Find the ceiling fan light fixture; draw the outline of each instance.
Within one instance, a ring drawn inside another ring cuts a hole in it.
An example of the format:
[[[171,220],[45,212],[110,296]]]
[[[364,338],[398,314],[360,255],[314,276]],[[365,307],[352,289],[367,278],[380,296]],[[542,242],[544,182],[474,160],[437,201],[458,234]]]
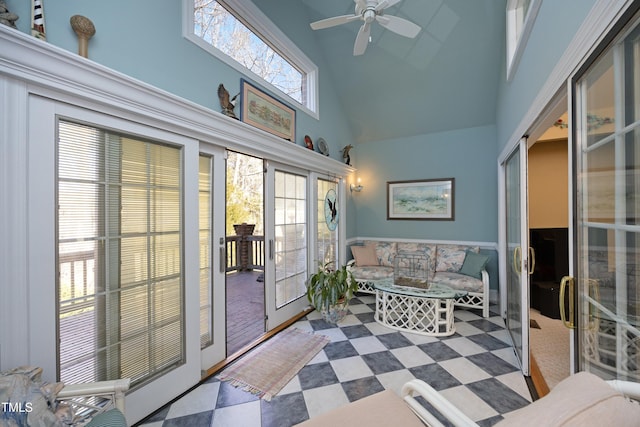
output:
[[[354,0],[355,4],[355,13],[352,15],[343,15],[325,19],[311,23],[311,28],[315,30],[327,28],[348,23],[358,19],[364,22],[357,35],[354,45],[354,56],[362,55],[371,41],[370,28],[372,22],[376,21],[384,28],[399,35],[409,38],[414,38],[421,31],[421,27],[406,19],[391,15],[384,15],[384,10],[400,2],[402,0]]]

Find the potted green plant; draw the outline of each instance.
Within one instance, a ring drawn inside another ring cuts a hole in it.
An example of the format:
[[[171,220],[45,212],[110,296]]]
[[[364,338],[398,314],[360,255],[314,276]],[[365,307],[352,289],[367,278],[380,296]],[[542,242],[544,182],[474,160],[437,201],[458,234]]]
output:
[[[318,271],[311,276],[307,282],[307,297],[309,301],[322,315],[327,322],[336,323],[346,316],[349,302],[358,288],[357,283],[353,278],[351,272],[344,266],[337,269],[332,268],[333,262],[329,262],[324,265],[320,264]]]

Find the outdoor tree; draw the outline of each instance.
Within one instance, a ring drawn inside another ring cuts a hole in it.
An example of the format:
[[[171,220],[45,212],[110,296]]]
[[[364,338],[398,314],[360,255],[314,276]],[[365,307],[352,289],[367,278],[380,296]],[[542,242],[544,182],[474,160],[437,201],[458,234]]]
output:
[[[282,56],[266,43],[240,20],[227,10],[219,3],[213,0],[195,0],[194,7],[194,33],[213,46],[282,91],[298,102],[303,103],[303,90],[302,92],[303,74]]]
[[[227,184],[226,231],[227,235],[236,234],[232,225],[241,223],[256,224],[254,234],[263,234],[263,164],[261,159],[233,152],[229,152],[227,160]]]

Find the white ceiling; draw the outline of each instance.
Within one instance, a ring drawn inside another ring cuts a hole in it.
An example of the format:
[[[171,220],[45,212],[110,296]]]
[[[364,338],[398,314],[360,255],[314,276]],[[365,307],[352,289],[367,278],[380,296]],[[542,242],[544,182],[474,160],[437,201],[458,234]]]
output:
[[[311,30],[328,64],[328,72],[335,89],[339,94],[356,142],[387,140],[471,127],[495,124],[496,104],[499,79],[504,78],[505,20],[505,0],[404,0],[384,12],[407,19],[421,26],[422,30],[415,39],[404,38],[374,23],[371,32],[371,42],[363,56],[352,56],[353,45],[361,20],[317,31]],[[299,17],[309,23],[334,16],[354,13],[354,2],[350,0],[299,0],[304,6],[307,16]],[[256,2],[268,16],[270,11],[268,2]],[[288,34],[294,41],[296,35]]]

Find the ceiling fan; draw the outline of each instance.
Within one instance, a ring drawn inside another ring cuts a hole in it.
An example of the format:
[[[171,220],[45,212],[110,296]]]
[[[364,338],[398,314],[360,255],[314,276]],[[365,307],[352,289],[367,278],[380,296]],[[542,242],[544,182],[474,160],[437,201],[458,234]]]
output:
[[[396,16],[388,15],[384,15],[384,10],[396,4],[402,0],[354,0],[355,4],[355,13],[352,15],[346,15],[338,16],[317,21],[310,24],[312,29],[316,30],[328,28],[358,20],[365,21],[359,30],[355,41],[353,53],[354,56],[362,55],[365,51],[370,38],[371,23],[376,21],[385,28],[404,37],[413,38],[420,32],[421,27],[405,19]]]

